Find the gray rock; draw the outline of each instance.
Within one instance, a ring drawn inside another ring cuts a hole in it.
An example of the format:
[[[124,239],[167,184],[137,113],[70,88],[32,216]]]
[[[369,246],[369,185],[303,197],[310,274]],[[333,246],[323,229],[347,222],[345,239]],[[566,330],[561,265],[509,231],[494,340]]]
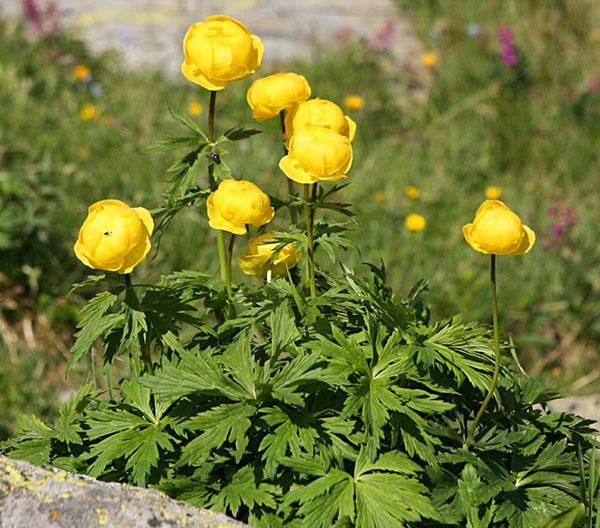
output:
[[[589,395],[587,396],[573,396],[563,398],[550,402],[550,406],[554,411],[571,413],[589,419],[593,420],[597,423],[593,426],[600,431],[600,395]]]
[[[56,469],[43,469],[24,462],[0,456],[0,528],[163,528],[230,528],[246,526],[221,514],[198,508],[171,499],[159,491],[101,482],[85,476],[73,474]]]

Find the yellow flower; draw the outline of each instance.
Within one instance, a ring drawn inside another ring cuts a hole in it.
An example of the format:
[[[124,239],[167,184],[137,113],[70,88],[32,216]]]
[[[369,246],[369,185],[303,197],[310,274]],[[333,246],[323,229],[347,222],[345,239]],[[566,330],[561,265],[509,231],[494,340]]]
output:
[[[79,232],[74,248],[77,258],[88,267],[108,271],[113,271],[123,274],[129,273],[141,262],[145,259],[151,247],[150,239],[154,226],[153,220],[148,210],[141,207],[132,208],[120,200],[102,200],[91,205],[88,210],[88,215]]]
[[[210,227],[230,232],[234,234],[242,235],[247,233],[246,225],[257,227],[264,225],[271,221],[274,215],[274,210],[271,206],[269,197],[257,186],[250,181],[226,179],[220,183],[218,189],[210,194],[207,200],[207,209]]]
[[[364,106],[364,102],[363,98],[359,95],[355,94],[349,94],[344,97],[343,103],[346,108],[350,111],[355,111],[360,110]]]
[[[427,68],[433,68],[437,66],[438,62],[438,57],[436,53],[432,52],[427,52],[429,53],[424,53],[421,58],[421,61],[423,65]]]
[[[299,183],[306,184],[314,183],[322,180],[331,181],[345,178],[351,166],[353,153],[350,141],[347,137],[326,128],[307,128],[296,131],[289,142],[289,153],[280,160],[279,167],[285,173],[287,177]]]
[[[280,112],[306,100],[311,96],[311,89],[306,79],[301,75],[294,73],[277,73],[275,74],[258,79],[252,83],[247,92],[247,101],[251,109],[254,118],[259,121],[269,119],[275,116]]]
[[[528,226],[523,225],[518,215],[502,202],[498,200],[485,200],[477,210],[473,223],[466,224],[463,228],[464,237],[469,245],[477,251],[485,254],[508,255],[517,255],[527,253],[535,242],[535,233]]]
[[[356,124],[352,119],[345,115],[339,106],[329,100],[321,99],[312,99],[299,104],[291,108],[287,114],[285,121],[286,137],[289,141],[295,131],[305,128],[316,127],[326,128],[344,136],[348,137],[351,142],[354,138],[356,130]]]
[[[198,117],[202,112],[203,108],[201,104],[199,102],[195,101],[191,101],[188,105],[188,111],[190,115],[194,117]]]
[[[82,121],[86,121],[95,120],[99,118],[101,114],[99,110],[91,103],[87,103],[83,105],[80,111],[80,117]]]
[[[251,75],[262,62],[264,48],[260,39],[256,36],[251,34],[245,25],[233,18],[223,15],[214,15],[208,17],[203,21],[191,25],[186,33],[183,44],[184,54],[184,61],[181,67],[183,75],[189,80],[211,91],[221,90],[228,86],[232,81],[241,79]]]
[[[551,373],[552,377],[557,378],[559,378],[562,374],[563,372],[561,367],[554,367],[551,369]]]
[[[273,233],[267,233],[251,239],[243,256],[238,259],[239,266],[244,274],[260,277],[266,276],[269,270],[275,276],[286,276],[287,270],[294,267],[302,257],[303,252],[295,247],[295,243],[289,243],[276,252],[276,249],[281,245],[274,238]]]
[[[420,196],[420,192],[419,189],[412,185],[408,185],[404,187],[404,193],[407,197],[412,199],[416,199]]]
[[[85,65],[79,64],[73,68],[73,76],[79,81],[85,81],[89,79],[90,79],[91,75],[90,69]]]
[[[378,191],[373,194],[373,199],[378,202],[383,202],[385,199],[385,193],[382,191]]]
[[[485,194],[488,199],[492,200],[496,200],[500,198],[502,193],[502,188],[498,186],[487,186],[485,190]]]
[[[405,219],[404,224],[406,229],[410,231],[422,231],[426,226],[426,221],[425,217],[420,214],[414,213],[408,215]]]

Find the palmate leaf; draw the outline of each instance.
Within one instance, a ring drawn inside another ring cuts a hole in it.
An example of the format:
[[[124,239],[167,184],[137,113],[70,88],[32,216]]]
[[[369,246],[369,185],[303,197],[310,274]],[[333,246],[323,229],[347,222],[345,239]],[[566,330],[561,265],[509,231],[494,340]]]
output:
[[[354,521],[356,526],[371,528],[386,528],[407,526],[407,522],[416,522],[425,519],[437,519],[437,513],[426,493],[427,489],[415,476],[421,468],[400,452],[388,452],[373,463],[369,462],[367,454],[363,450],[356,461],[354,476],[334,468],[308,485],[294,487],[286,499],[286,503],[298,502],[300,506],[297,513],[302,519],[299,526],[310,528],[328,528],[334,525],[336,520],[347,518]]]
[[[246,399],[249,395],[241,386],[226,376],[221,365],[214,356],[214,351],[210,349],[200,351],[195,348],[186,351],[181,356],[170,361],[165,361],[161,368],[152,375],[147,375],[140,379],[140,383],[149,388],[162,399],[172,401],[197,392],[206,394],[222,396],[237,401]]]
[[[251,425],[251,418],[256,414],[256,406],[244,403],[234,403],[232,404],[224,404],[199,414],[181,424],[180,429],[194,432],[203,431],[200,435],[196,436],[184,447],[179,463],[195,466],[201,466],[210,456],[213,450],[222,447],[226,442],[235,445],[234,456],[236,463],[240,460],[248,444],[247,432]]]
[[[225,513],[230,512],[233,516],[237,515],[242,504],[251,510],[257,507],[263,507],[273,510],[277,507],[274,497],[277,493],[277,489],[273,486],[265,483],[261,483],[257,485],[252,466],[245,466],[236,472],[228,483],[213,497],[209,500],[209,506],[214,509]]]
[[[94,477],[100,477],[109,465],[121,459],[125,460],[125,470],[130,473],[132,482],[138,485],[145,485],[152,468],[157,466],[160,458],[160,449],[166,452],[174,450],[173,437],[166,429],[174,423],[171,419],[166,419],[160,422],[135,414],[132,409],[122,408],[107,408],[102,410],[92,411],[89,414],[87,437],[92,441],[102,438],[99,442],[93,444],[89,452],[81,457],[92,462],[87,472]],[[151,411],[151,415],[157,414]]]
[[[106,291],[96,295],[82,310],[80,314],[80,320],[77,326],[78,331],[75,335],[76,340],[71,349],[71,356],[68,363],[69,370],[84,354],[89,352],[97,339],[107,334],[124,323],[125,317],[123,313],[119,313],[107,314],[107,313],[117,300],[117,295],[111,291]]]
[[[55,421],[53,427],[56,439],[67,444],[75,444],[80,445],[83,443],[81,421],[82,417],[81,413],[86,404],[86,400],[91,396],[93,384],[88,383],[81,386],[79,390],[67,400],[68,401],[59,408],[59,416]]]

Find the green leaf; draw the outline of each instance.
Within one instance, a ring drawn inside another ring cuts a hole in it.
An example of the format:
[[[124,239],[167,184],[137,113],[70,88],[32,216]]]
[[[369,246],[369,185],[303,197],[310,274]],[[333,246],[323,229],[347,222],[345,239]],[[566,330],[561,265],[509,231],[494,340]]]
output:
[[[235,127],[226,131],[223,135],[226,138],[231,141],[237,141],[248,138],[254,135],[262,133],[262,131],[257,129],[248,129],[241,127]]]
[[[236,472],[229,483],[222,488],[210,501],[209,506],[218,511],[225,512],[231,512],[232,516],[236,516],[242,504],[251,510],[256,506],[260,506],[273,509],[277,506],[274,499],[275,487],[264,483],[257,485],[251,466],[245,466]]]
[[[201,466],[209,457],[214,449],[220,448],[227,441],[235,445],[235,458],[238,463],[248,444],[247,432],[251,424],[250,418],[256,413],[256,407],[243,403],[235,403],[233,404],[224,404],[199,414],[181,424],[182,429],[194,431],[203,431],[203,433],[196,437],[184,447],[180,461],[181,464],[188,464],[194,466]]]
[[[197,123],[187,115],[180,113],[173,109],[169,107],[169,111],[174,118],[182,124],[200,136],[205,141],[203,142],[209,143],[208,138]]]
[[[108,310],[113,306],[117,299],[117,295],[110,291],[106,291],[96,295],[82,310],[80,314],[80,320],[77,326],[79,330],[75,335],[76,340],[71,349],[71,356],[68,363],[68,370],[85,354],[89,352],[97,339],[102,336],[107,334],[112,330],[122,325],[124,321],[123,313],[107,314]]]
[[[585,507],[583,503],[580,503],[566,512],[545,520],[537,526],[540,528],[584,528],[586,519],[585,512]]]

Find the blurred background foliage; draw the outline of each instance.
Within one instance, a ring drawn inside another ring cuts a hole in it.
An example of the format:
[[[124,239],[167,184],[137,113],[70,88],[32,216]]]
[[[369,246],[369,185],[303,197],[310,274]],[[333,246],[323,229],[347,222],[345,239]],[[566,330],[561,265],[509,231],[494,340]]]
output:
[[[353,202],[357,216],[352,236],[359,249],[342,257],[351,266],[384,260],[395,291],[404,295],[420,277],[429,280],[429,302],[436,318],[461,313],[466,320],[489,320],[488,261],[468,248],[462,238],[461,226],[472,218],[488,186],[500,186],[503,198],[538,234],[538,243],[528,256],[499,259],[500,323],[514,341],[525,369],[578,392],[596,390],[600,376],[599,233],[600,17],[593,1],[399,1],[399,8],[412,19],[428,52],[422,59],[429,76],[425,84],[394,63],[382,33],[365,42],[342,34],[335,48],[316,50],[312,61],[262,67],[259,76],[281,69],[303,73],[312,85],[314,95],[342,103],[347,95],[360,95],[363,107],[346,111],[358,122],[354,166],[340,200]],[[206,121],[207,94],[180,79],[165,79],[153,71],[130,71],[121,66],[117,55],[91,56],[82,43],[65,32],[31,38],[26,26],[0,21],[0,410],[0,437],[7,433],[17,414],[24,411],[49,414],[64,394],[64,369],[81,298],[67,295],[72,283],[88,274],[72,254],[72,246],[88,205],[99,198],[117,198],[152,209],[161,206],[167,169],[175,155],[142,153],[142,148],[179,129],[169,114],[168,107]],[[219,94],[217,124],[219,131],[241,124],[263,130],[229,157],[235,176],[255,181],[271,194],[284,197],[286,182],[276,165],[280,156],[278,120],[254,124],[244,96],[252,77]],[[203,209],[182,212],[176,220],[178,237],[167,236],[138,273],[140,282],[180,268],[217,271],[214,240]],[[423,231],[406,231],[403,220],[410,213],[421,213],[428,223]],[[280,212],[275,226],[286,229],[285,211]],[[70,375],[69,384],[89,374],[83,370]],[[320,263],[327,268],[327,255],[321,254]]]

